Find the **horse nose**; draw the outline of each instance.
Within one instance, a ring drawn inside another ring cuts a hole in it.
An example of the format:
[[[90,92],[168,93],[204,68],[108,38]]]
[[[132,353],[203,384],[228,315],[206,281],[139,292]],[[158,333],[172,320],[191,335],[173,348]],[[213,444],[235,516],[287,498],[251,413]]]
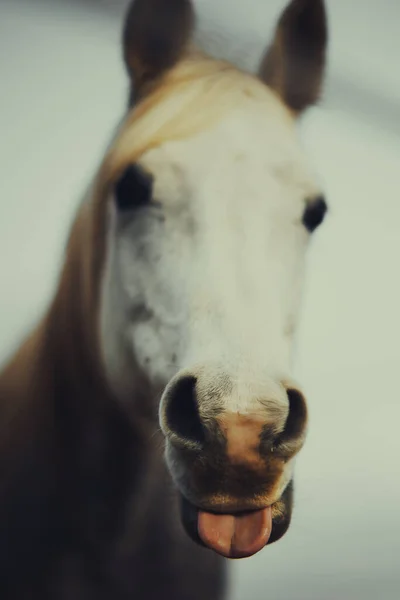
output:
[[[266,443],[271,438],[270,429],[276,428],[277,422],[269,423],[267,411],[262,411],[258,414],[253,412],[245,414],[230,411],[227,406],[218,406],[218,395],[212,387],[205,393],[195,376],[189,375],[184,375],[175,379],[168,387],[163,399],[161,413],[161,427],[168,440],[176,446],[201,449],[206,457],[210,452],[215,456],[223,456],[232,464],[260,464],[263,454],[267,454],[269,450]],[[287,412],[283,411],[282,425],[285,421]]]
[[[173,381],[168,387],[163,397],[160,412],[160,422],[164,435],[176,444],[186,446],[203,445],[205,438],[205,429],[200,414],[198,396],[196,388],[197,378],[191,375],[185,375]]]
[[[160,425],[165,436],[173,445],[188,448],[201,448],[207,453],[211,451],[222,452],[231,463],[258,463],[272,452],[279,451],[286,457],[296,453],[303,444],[307,420],[307,409],[303,395],[297,389],[285,388],[282,398],[275,398],[275,402],[249,399],[246,411],[231,410],[229,398],[225,397],[223,402],[219,391],[222,386],[208,384],[205,388],[195,375],[186,372],[175,377],[166,388],[160,406]]]
[[[191,446],[196,445],[208,451],[212,445],[214,452],[223,450],[224,454],[232,463],[243,462],[248,463],[259,460],[262,448],[270,437],[268,424],[267,411],[263,411],[259,414],[253,412],[245,415],[231,411],[224,407],[217,408],[214,403],[216,399],[211,389],[206,396],[197,389],[197,380],[195,376],[186,375],[173,382],[164,398],[162,414],[162,426],[165,434],[170,441],[181,446]],[[283,425],[286,415],[284,411],[282,421]],[[276,427],[276,423],[271,423],[271,427]]]

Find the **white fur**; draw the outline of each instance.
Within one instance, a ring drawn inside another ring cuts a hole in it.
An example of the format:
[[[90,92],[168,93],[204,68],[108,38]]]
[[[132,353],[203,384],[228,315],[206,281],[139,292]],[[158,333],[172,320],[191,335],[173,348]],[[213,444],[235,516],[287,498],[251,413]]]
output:
[[[309,236],[301,222],[306,201],[319,193],[304,163],[302,151],[297,142],[294,123],[278,99],[266,89],[264,101],[248,95],[235,106],[226,105],[225,114],[200,133],[178,140],[165,142],[141,155],[140,164],[155,176],[154,194],[162,208],[146,208],[123,220],[116,214],[111,195],[108,246],[102,298],[102,343],[109,378],[118,394],[127,397],[134,392],[133,357],[155,386],[164,387],[180,369],[188,370],[211,382],[219,373],[229,377],[234,391],[223,399],[227,409],[246,413],[270,402],[287,406],[287,398],[281,381],[290,376],[293,335],[297,323],[303,284],[305,255]],[[135,307],[147,308],[147,318],[134,319]]]

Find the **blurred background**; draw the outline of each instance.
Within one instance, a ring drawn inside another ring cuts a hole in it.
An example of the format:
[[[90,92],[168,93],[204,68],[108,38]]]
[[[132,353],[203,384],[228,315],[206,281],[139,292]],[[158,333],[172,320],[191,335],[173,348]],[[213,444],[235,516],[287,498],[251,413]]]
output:
[[[323,185],[332,211],[312,244],[295,373],[307,392],[311,416],[309,440],[298,460],[296,502],[293,525],[283,540],[252,558],[232,564],[230,600],[400,600],[400,433],[400,394],[397,380],[400,372],[400,40],[400,3],[390,0],[327,0],[331,34],[328,82],[323,103],[306,116],[300,128],[303,141]],[[120,31],[126,0],[0,0],[0,361],[1,363],[44,310],[53,290],[69,225],[81,196],[126,105],[128,87],[120,57]],[[196,0],[200,14],[198,40],[215,53],[252,70],[264,50],[284,0]]]

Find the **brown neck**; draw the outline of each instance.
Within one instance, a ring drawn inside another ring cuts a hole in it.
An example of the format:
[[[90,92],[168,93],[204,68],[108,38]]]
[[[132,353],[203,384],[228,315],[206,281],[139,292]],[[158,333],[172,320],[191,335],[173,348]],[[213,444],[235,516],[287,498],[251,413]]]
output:
[[[48,312],[40,324],[15,355],[0,376],[0,410],[3,415],[8,414],[13,424],[9,429],[11,435],[18,422],[26,419],[29,412],[32,425],[40,420],[43,411],[48,415],[53,409],[52,404],[56,398],[69,398],[70,407],[83,411],[102,406],[112,401],[101,368],[97,337],[98,283],[100,279],[100,263],[96,255],[93,243],[96,232],[92,213],[86,204],[83,205],[71,231],[64,264],[56,294]],[[3,441],[9,436],[1,435]],[[97,231],[100,240],[101,232]]]
[[[84,205],[73,227],[67,249],[66,258],[58,289],[47,315],[0,374],[0,525],[7,524],[0,541],[0,554],[9,556],[8,572],[23,561],[34,566],[46,553],[47,561],[70,545],[84,553],[86,545],[100,549],[102,545],[117,535],[127,500],[131,495],[146,464],[148,432],[128,418],[109,390],[102,370],[97,333],[98,301],[103,249],[95,244],[104,239],[100,225],[93,222],[95,211],[91,211]],[[27,544],[16,532],[25,532],[29,539],[32,523],[39,524]],[[29,552],[29,548],[35,548],[35,556],[21,556],[21,552]]]

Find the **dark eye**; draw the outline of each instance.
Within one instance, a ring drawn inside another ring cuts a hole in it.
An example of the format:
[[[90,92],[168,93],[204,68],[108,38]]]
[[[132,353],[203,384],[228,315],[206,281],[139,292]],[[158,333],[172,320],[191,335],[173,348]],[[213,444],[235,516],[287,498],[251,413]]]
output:
[[[323,196],[319,196],[319,197],[309,202],[304,212],[302,221],[307,230],[311,233],[323,222],[326,213],[328,208],[325,200]]]
[[[123,174],[116,184],[115,189],[115,196],[117,209],[121,212],[126,212],[146,205],[150,203],[152,198],[152,193],[153,181],[151,176],[145,172],[137,165],[130,165]]]

